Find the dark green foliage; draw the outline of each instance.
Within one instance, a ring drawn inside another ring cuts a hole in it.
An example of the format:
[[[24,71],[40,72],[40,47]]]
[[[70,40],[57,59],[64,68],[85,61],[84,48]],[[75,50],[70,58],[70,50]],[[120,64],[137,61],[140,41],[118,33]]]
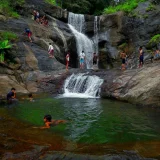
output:
[[[88,14],[101,14],[104,8],[109,5],[111,1],[109,0],[45,0],[48,2],[54,4],[58,4],[58,6],[60,6],[64,9],[66,9],[71,12],[77,13]]]
[[[11,48],[11,45],[7,44],[10,42],[7,40],[3,40],[5,41],[0,41],[0,62],[4,62],[4,55],[6,52],[5,53],[6,50]]]
[[[2,31],[4,32],[0,32],[0,39],[1,41],[5,40],[14,41],[18,38],[16,34],[12,32],[4,31],[6,32]]]
[[[7,16],[9,17],[18,18],[19,18],[19,15],[15,10],[16,7],[19,6],[23,5],[24,1],[25,0],[1,0],[0,5],[0,13],[2,13]]]
[[[147,46],[147,48],[149,48],[156,47],[160,42],[160,34],[156,34],[158,35],[154,35],[150,40]]]

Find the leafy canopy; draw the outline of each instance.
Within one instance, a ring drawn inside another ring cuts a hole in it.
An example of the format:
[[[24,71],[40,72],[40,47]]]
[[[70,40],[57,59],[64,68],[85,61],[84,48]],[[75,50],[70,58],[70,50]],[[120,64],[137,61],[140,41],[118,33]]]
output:
[[[125,2],[121,3],[117,4],[119,5],[114,6],[110,6],[104,9],[103,13],[106,14],[114,13],[119,11],[130,12],[137,7],[140,2],[143,2],[147,0],[126,0]]]

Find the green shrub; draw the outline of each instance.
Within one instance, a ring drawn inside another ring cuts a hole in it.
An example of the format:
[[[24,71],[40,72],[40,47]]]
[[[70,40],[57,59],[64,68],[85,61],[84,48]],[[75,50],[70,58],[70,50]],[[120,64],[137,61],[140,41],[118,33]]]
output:
[[[56,5],[56,0],[45,0],[46,2],[52,5]]]
[[[116,6],[111,6],[107,8],[105,8],[103,13],[106,14],[114,13],[119,11],[130,12],[137,7],[140,2],[143,2],[147,0],[126,0],[126,2],[118,5]]]
[[[19,18],[20,17],[18,13],[15,11],[15,7],[18,6],[19,6],[23,5],[24,1],[25,0],[1,0],[0,9],[0,13],[2,13],[6,16],[15,18]]]
[[[16,34],[12,32],[8,32],[6,31],[4,32],[0,32],[0,40],[4,41],[5,40],[13,41],[17,39],[18,38]]]
[[[160,43],[160,34],[156,34],[158,35],[153,36],[149,42],[149,44],[156,43],[156,44]]]
[[[122,44],[118,46],[118,48],[123,49],[129,44],[126,43],[122,43]]]

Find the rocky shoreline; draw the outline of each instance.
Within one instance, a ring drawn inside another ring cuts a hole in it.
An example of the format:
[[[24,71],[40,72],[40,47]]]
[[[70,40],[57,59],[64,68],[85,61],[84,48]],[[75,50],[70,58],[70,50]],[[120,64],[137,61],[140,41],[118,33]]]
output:
[[[97,71],[91,70],[87,70],[71,69],[67,72],[63,70],[48,72],[39,72],[34,71],[32,72],[28,72],[29,77],[27,83],[27,90],[24,86],[26,85],[22,83],[21,84],[17,81],[12,81],[8,79],[6,75],[0,77],[5,79],[0,82],[1,89],[5,86],[9,86],[9,85],[5,83],[9,83],[11,88],[11,86],[15,86],[20,94],[26,94],[30,92],[38,94],[44,93],[48,93],[52,95],[55,94],[63,94],[63,87],[65,79],[69,76],[74,73],[85,73],[89,75],[95,75],[105,80],[101,88],[101,97],[104,98],[115,99],[120,101],[124,101],[135,104],[147,106],[158,107],[160,106],[160,83],[159,79],[160,67],[159,61],[155,62],[156,63],[146,65],[140,69],[135,69],[123,71],[114,69],[115,70],[95,70]],[[5,89],[1,90],[1,94],[5,95]]]

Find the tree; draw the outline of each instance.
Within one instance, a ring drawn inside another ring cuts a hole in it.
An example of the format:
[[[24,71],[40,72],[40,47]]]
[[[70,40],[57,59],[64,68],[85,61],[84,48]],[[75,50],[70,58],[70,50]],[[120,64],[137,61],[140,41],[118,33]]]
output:
[[[103,12],[104,8],[106,8],[109,4],[110,6],[111,1],[115,1],[113,0],[56,0],[58,4],[61,4],[61,6],[71,12],[85,14],[101,14]]]
[[[3,40],[5,41],[0,41],[0,62],[3,63],[4,61],[4,55],[6,50],[11,48],[12,46],[7,43],[10,41],[7,40]]]

